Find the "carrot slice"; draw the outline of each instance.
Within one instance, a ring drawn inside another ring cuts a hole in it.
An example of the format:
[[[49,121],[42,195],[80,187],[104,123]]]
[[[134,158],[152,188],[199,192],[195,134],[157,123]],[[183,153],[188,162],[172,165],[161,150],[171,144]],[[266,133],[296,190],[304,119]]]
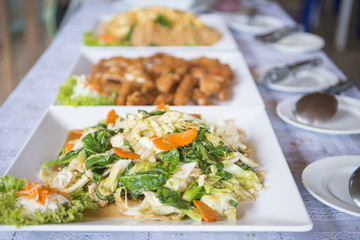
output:
[[[163,102],[157,106],[156,110],[160,110],[164,109],[166,104]]]
[[[95,90],[99,93],[106,97],[109,97],[109,93],[105,91],[102,89],[101,88],[98,82],[96,81],[94,81],[90,86],[91,88]]]
[[[193,128],[194,129],[189,129],[181,133],[169,134],[168,137],[169,140],[174,143],[178,146],[185,146],[191,143],[197,136],[197,129]]]
[[[199,118],[201,117],[201,114],[188,114],[194,117]]]
[[[71,151],[74,146],[74,144],[65,144],[65,147],[66,151]]]
[[[61,194],[71,199],[71,195],[65,192],[60,191],[54,188],[44,186],[34,182],[31,183],[33,186],[30,185],[28,181],[26,181],[24,186],[24,190],[19,191],[14,193],[16,196],[21,197],[31,198],[34,199],[41,204],[44,204],[46,199],[50,197],[48,196],[53,193]]]
[[[176,148],[177,146],[176,144],[171,141],[170,140],[159,137],[157,138],[153,138],[152,141],[155,146],[156,147],[161,150],[168,151],[169,151],[173,148]]]
[[[113,43],[117,41],[116,37],[110,34],[104,34],[97,36],[97,40],[98,39],[104,42],[109,43]]]
[[[114,147],[113,149],[118,156],[122,158],[131,159],[139,159],[140,157],[140,155],[136,153],[132,152],[128,152],[123,150],[119,148]]]
[[[109,124],[111,124],[109,123],[115,124],[116,119],[119,117],[115,112],[114,108],[113,110],[110,111],[107,116],[106,123]]]
[[[96,81],[94,81],[90,84],[84,83],[85,89],[85,87],[89,87],[94,90],[106,97],[109,97],[109,93],[105,91],[102,89],[101,88],[98,82]]]
[[[207,222],[215,222],[216,220],[216,214],[214,210],[206,204],[198,200],[193,200],[193,202],[196,208],[197,208],[201,215],[203,220]]]
[[[82,136],[82,135],[84,131],[85,130],[79,129],[75,129],[71,131],[73,133],[71,134]]]

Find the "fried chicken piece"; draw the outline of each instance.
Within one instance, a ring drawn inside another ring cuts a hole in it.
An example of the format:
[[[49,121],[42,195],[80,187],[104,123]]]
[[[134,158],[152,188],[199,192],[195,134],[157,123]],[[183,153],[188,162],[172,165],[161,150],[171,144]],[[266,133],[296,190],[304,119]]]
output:
[[[216,76],[219,76],[223,78],[223,83],[227,86],[230,84],[231,80],[233,77],[233,73],[230,68],[229,65],[225,64],[221,64],[221,65],[213,67],[208,69],[208,74]]]
[[[220,89],[216,95],[216,98],[219,100],[226,100],[227,96],[227,92],[225,87],[222,87],[224,88]]]
[[[146,94],[150,94],[157,95],[158,93],[158,89],[157,89],[155,84],[154,82],[150,80],[146,80],[143,84],[141,90],[142,93]]]
[[[162,103],[169,104],[169,105],[173,104],[173,102],[174,94],[170,93],[160,93],[155,99],[153,103],[153,105],[158,105]]]
[[[192,91],[192,90],[196,85],[198,81],[197,78],[194,78],[190,75],[186,75],[182,81],[180,83],[177,89],[176,90],[174,97],[174,104],[177,105],[184,105],[188,103],[191,97]]]
[[[221,80],[222,78],[218,76],[206,75],[206,76],[200,79],[199,84],[201,92],[202,92],[208,97],[213,95],[214,94],[222,88]]]
[[[175,73],[179,75],[180,77],[183,76],[188,73],[188,72],[190,68],[189,64],[186,62],[182,62],[184,63],[180,63],[177,67],[176,65],[175,72]]]
[[[192,76],[193,76],[200,79],[201,78],[205,76],[206,74],[206,69],[202,67],[192,67],[190,71]]]
[[[191,64],[195,66],[210,67],[216,66],[221,64],[218,59],[213,59],[205,57],[201,57],[199,58],[190,60]]]
[[[169,93],[175,85],[179,82],[180,78],[177,74],[169,73],[161,75],[159,78],[156,79],[156,86],[159,91],[163,93]]]
[[[153,102],[155,98],[155,96],[151,94],[146,94],[140,92],[140,91],[136,91],[127,96],[126,101],[126,105],[152,105]]]
[[[196,101],[196,104],[201,105],[207,105],[207,96],[202,92],[201,92],[199,88],[195,88],[194,90],[193,88],[192,94],[192,98],[195,103]]]
[[[152,64],[147,70],[154,78],[158,77],[164,74],[169,73],[172,71],[172,68],[169,66],[162,63],[158,63],[160,64]]]
[[[122,83],[120,87],[118,96],[116,100],[116,105],[125,105],[127,97],[127,96],[136,91],[138,91],[141,89],[142,85],[142,84],[135,82],[130,82],[126,81]]]
[[[108,81],[104,84],[105,83],[99,84],[102,89],[108,92],[116,91],[118,92],[121,86],[121,83],[117,81]]]

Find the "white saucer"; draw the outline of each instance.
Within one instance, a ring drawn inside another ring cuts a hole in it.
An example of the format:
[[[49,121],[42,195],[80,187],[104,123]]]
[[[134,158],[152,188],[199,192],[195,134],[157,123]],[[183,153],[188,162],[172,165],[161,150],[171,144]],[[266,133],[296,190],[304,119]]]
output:
[[[322,133],[333,134],[353,134],[360,133],[360,100],[354,98],[342,96],[337,96],[338,102],[338,111],[335,116],[331,119],[324,123],[318,124],[305,124],[298,121],[294,113],[296,103],[300,97],[300,96],[290,98],[286,99],[278,103],[276,109],[277,115],[284,121],[294,126],[311,131]]]
[[[269,33],[285,26],[284,22],[277,18],[271,16],[259,15],[255,16],[253,20],[252,24],[249,24],[249,18],[247,15],[241,14],[230,14],[226,16],[226,20],[230,28],[236,31],[249,33],[257,35],[258,34],[264,34]]]
[[[360,217],[360,209],[352,200],[348,188],[348,181],[351,175],[360,165],[360,156],[336,156],[319,160],[312,163],[305,168],[302,174],[302,180],[305,187],[309,192],[312,195],[321,202],[335,209],[352,215]]]
[[[319,67],[301,71],[293,75],[290,75],[281,81],[276,83],[270,83],[267,85],[270,89],[287,92],[304,93],[324,90],[330,86],[336,84],[338,81],[338,77],[332,72],[326,69]]]
[[[324,39],[317,35],[309,33],[303,32],[296,32],[285,37],[274,43],[269,44],[274,48],[280,51],[292,53],[298,53],[314,51],[322,49],[325,45],[325,43]]]

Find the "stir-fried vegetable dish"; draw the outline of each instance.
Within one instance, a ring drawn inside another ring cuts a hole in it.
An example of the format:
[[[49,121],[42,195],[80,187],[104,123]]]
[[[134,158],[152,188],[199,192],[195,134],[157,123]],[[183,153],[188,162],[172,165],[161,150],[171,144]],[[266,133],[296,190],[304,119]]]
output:
[[[189,114],[169,109],[168,105],[162,104],[151,113],[140,109],[137,114],[128,113],[123,117],[124,113],[110,111],[105,119],[94,126],[72,131],[71,136],[55,160],[44,162],[40,172],[41,180],[46,184],[29,183],[24,180],[5,176],[0,184],[0,197],[9,199],[0,204],[1,223],[18,225],[78,221],[82,220],[82,213],[85,208],[96,209],[115,203],[120,214],[154,220],[179,220],[190,218],[196,221],[205,221],[210,222],[223,219],[236,220],[236,207],[240,201],[255,200],[256,193],[263,189],[262,180],[266,171],[257,171],[260,165],[250,158],[251,149],[242,142],[244,133],[236,129],[234,120],[223,120],[220,116],[212,123],[207,122],[198,114]],[[69,219],[67,213],[80,204],[81,208],[74,219]],[[20,207],[16,210],[17,218],[10,217],[11,211],[5,208],[10,205]]]
[[[221,34],[216,29],[206,26],[201,19],[192,13],[163,7],[152,7],[130,10],[120,14],[117,14],[107,21],[100,24],[95,32],[85,32],[83,38],[84,44],[90,46],[186,46],[209,45],[213,45],[221,38]]]

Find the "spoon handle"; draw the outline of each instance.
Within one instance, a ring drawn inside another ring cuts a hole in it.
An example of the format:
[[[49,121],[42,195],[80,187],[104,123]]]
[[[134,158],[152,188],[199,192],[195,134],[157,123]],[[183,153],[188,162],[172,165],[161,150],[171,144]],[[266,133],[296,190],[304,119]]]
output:
[[[336,95],[341,93],[341,92],[346,90],[351,87],[355,84],[355,80],[351,79],[349,79],[349,80],[341,82],[335,85],[334,85],[323,91],[325,93],[336,94]]]

